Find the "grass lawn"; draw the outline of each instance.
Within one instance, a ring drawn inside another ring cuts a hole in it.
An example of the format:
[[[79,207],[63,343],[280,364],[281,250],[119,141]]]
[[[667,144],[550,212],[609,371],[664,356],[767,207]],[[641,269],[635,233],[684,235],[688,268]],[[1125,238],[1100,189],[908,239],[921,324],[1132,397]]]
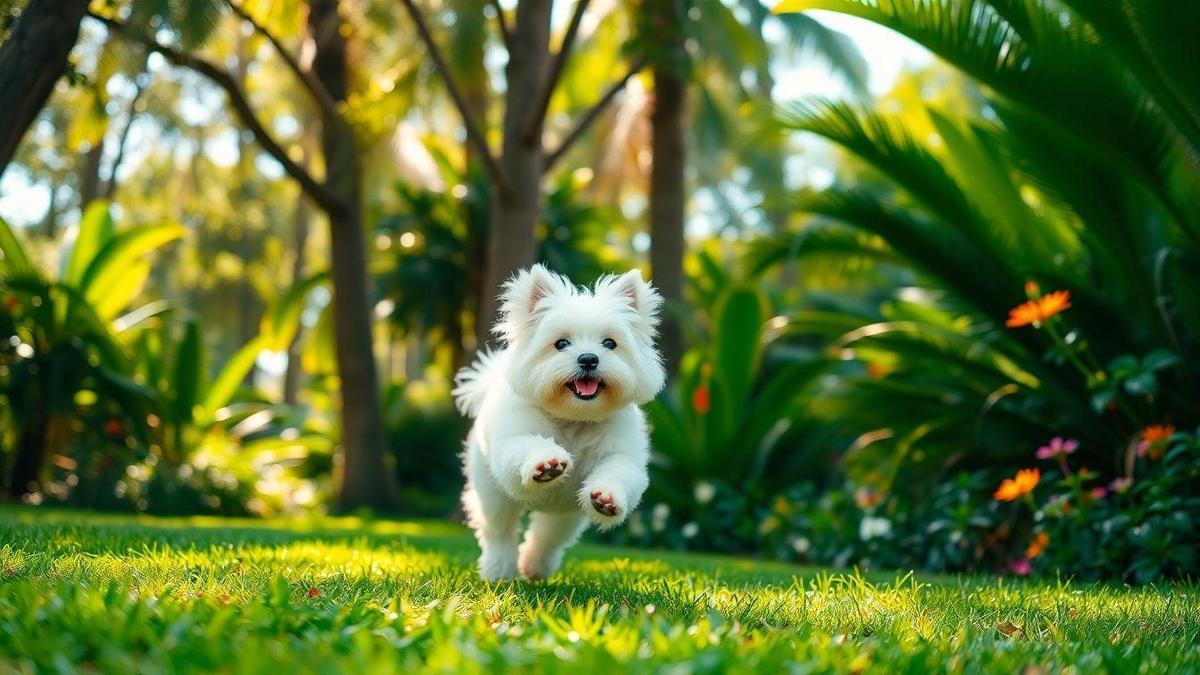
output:
[[[474,543],[463,529],[447,524],[326,519],[303,521],[137,518],[9,507],[0,510],[0,672],[97,670],[115,672],[220,670],[243,672],[391,672],[421,669],[459,673],[516,669],[571,673],[668,671],[1043,672],[1074,664],[1079,673],[1200,671],[1200,585],[1139,588],[957,578],[838,573],[739,559],[580,546],[572,551],[563,572],[542,583],[484,584],[473,574]]]

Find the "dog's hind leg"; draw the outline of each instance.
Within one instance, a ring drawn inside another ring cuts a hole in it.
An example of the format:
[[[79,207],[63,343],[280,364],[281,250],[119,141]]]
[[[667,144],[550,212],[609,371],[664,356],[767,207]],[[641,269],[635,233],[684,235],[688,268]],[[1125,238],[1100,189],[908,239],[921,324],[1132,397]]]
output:
[[[500,490],[490,478],[472,476],[463,495],[463,503],[469,522],[481,547],[479,570],[482,579],[489,581],[515,578],[517,574],[517,552],[521,507]]]
[[[530,523],[520,548],[518,568],[527,579],[534,580],[545,578],[558,570],[561,565],[565,549],[577,541],[588,521],[578,512],[555,513],[547,512],[533,512],[530,518]]]

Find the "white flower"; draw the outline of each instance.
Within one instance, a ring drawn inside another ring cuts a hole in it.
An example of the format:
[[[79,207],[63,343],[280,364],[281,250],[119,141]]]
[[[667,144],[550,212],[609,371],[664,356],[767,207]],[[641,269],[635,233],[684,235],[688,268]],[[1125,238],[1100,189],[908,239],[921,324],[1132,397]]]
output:
[[[662,532],[666,527],[666,521],[670,511],[667,505],[663,503],[659,503],[653,508],[652,515],[651,529],[656,532]]]
[[[636,537],[642,537],[645,533],[645,528],[639,513],[635,513],[630,517],[629,524],[629,531]]]
[[[798,554],[803,555],[807,553],[810,547],[810,541],[804,537],[792,537],[790,543],[793,549]]]
[[[716,490],[714,486],[708,482],[701,482],[696,484],[694,491],[694,496],[697,502],[701,504],[706,504],[714,498]]]
[[[681,527],[681,534],[688,539],[695,537],[698,533],[700,527],[694,522],[690,522]]]
[[[865,541],[878,537],[890,537],[892,526],[890,520],[881,517],[869,516],[865,516],[860,523],[859,534],[861,539]]]

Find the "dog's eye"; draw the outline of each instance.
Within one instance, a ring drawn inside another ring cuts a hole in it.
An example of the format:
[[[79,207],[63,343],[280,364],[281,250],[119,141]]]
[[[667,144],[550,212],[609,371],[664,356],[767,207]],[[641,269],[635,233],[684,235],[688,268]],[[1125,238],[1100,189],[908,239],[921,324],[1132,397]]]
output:
[[[566,349],[571,344],[568,340],[564,339],[558,339],[554,344],[555,348],[560,351]]]
[[[617,343],[613,339],[609,338],[605,338],[601,343],[606,349],[612,350],[617,347]]]

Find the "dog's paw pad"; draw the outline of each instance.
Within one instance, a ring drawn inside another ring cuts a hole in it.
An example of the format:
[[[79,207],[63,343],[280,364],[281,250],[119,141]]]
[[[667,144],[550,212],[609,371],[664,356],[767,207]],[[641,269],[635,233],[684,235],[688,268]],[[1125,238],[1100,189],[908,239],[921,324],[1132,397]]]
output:
[[[606,516],[614,517],[618,515],[619,509],[611,494],[601,490],[593,490],[590,494],[592,506],[599,513]]]
[[[568,460],[550,459],[543,462],[538,462],[534,467],[533,481],[541,483],[552,481],[560,476],[567,470],[568,464]]]

